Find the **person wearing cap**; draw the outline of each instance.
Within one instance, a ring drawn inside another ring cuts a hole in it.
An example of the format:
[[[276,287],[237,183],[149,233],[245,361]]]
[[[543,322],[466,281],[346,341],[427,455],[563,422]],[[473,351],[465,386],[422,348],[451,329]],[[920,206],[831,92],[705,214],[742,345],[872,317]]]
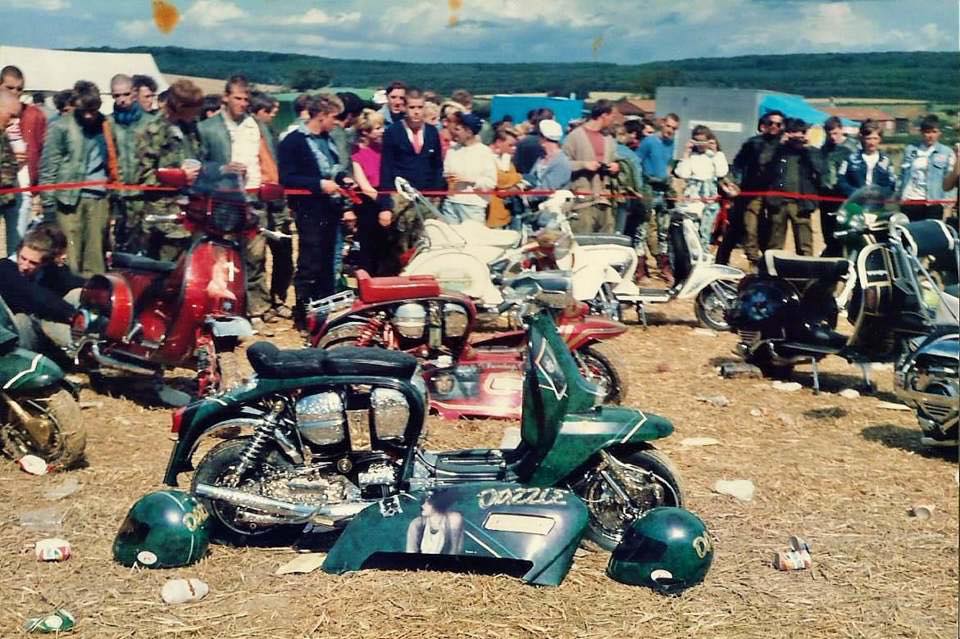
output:
[[[538,123],[538,137],[542,151],[542,155],[534,164],[530,171],[525,176],[526,181],[530,183],[533,190],[555,190],[563,188],[570,182],[572,171],[571,162],[561,147],[563,132],[562,126],[554,119],[545,119]]]
[[[606,196],[609,186],[608,175],[616,174],[620,168],[615,159],[616,142],[606,131],[613,125],[615,116],[612,101],[600,100],[592,107],[589,120],[576,128],[568,135],[563,144],[563,150],[571,160],[572,174],[571,189],[577,193],[591,193],[572,207],[577,216],[570,224],[575,233],[612,233],[615,226],[615,219],[610,201]]]
[[[454,122],[452,132],[455,145],[450,148],[444,160],[443,172],[448,184],[448,194],[441,208],[441,212],[450,224],[457,224],[469,219],[483,223],[486,221],[486,211],[489,201],[489,195],[480,195],[474,191],[488,191],[495,188],[497,181],[496,159],[492,151],[480,141],[479,134],[482,127],[482,120],[473,113],[455,113],[452,117]]]
[[[451,97],[452,101],[461,105],[466,113],[473,114],[473,97],[471,93],[464,89],[459,89],[452,92]],[[483,144],[488,145],[492,143],[494,139],[494,128],[485,120],[481,119],[481,128],[478,134],[480,140]]]
[[[785,134],[768,166],[770,191],[814,196],[819,194],[823,172],[823,161],[818,149],[806,145],[807,124],[800,118],[786,118],[785,123]],[[763,250],[784,249],[788,219],[792,227],[797,255],[813,256],[813,238],[811,226],[811,215],[818,205],[814,199],[802,199],[779,195],[767,198],[770,214],[770,235]]]

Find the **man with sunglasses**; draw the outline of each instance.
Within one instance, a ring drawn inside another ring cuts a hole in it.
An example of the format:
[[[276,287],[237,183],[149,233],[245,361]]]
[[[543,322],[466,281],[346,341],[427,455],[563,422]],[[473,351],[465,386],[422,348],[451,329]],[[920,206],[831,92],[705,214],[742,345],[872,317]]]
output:
[[[124,74],[117,74],[111,80],[111,94],[114,102],[113,112],[109,118],[117,152],[119,177],[123,183],[136,184],[139,168],[139,159],[136,152],[137,136],[155,116],[144,111],[137,98],[132,78]],[[110,195],[116,245],[117,251],[136,252],[146,248],[140,245],[142,235],[143,200],[141,191],[112,191]]]
[[[769,186],[769,174],[768,167],[778,149],[783,132],[785,117],[780,110],[772,110],[765,113],[760,119],[758,127],[760,133],[745,141],[733,161],[732,173],[741,190],[750,192],[765,191]],[[767,219],[765,198],[758,196],[746,196],[737,199],[731,212],[729,225],[717,254],[717,263],[727,264],[733,249],[742,240],[744,253],[749,261],[756,262],[761,258],[760,245],[761,224]]]

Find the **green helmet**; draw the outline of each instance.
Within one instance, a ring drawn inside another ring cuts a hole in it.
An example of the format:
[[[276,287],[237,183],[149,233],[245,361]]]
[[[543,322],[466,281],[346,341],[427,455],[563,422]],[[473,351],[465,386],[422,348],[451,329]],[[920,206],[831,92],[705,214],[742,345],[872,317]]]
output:
[[[677,593],[703,580],[713,560],[713,547],[704,523],[696,515],[682,508],[670,507],[658,507],[650,510],[633,522],[626,531],[622,540],[613,552],[607,568],[607,574],[616,581],[633,585],[644,585],[667,594]]]
[[[133,505],[118,532],[113,545],[113,554],[116,561],[125,566],[141,565],[150,568],[162,568],[190,565],[206,554],[209,541],[207,526],[208,515],[204,507],[189,494],[174,489],[149,493],[142,497]]]

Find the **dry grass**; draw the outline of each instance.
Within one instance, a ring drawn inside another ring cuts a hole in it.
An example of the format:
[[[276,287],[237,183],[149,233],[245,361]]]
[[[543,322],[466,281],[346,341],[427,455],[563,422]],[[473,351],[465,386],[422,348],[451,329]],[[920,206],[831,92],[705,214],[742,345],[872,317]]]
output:
[[[371,571],[348,575],[274,576],[275,569],[293,556],[292,550],[213,547],[207,559],[190,568],[162,571],[128,570],[111,562],[112,538],[132,501],[159,486],[170,448],[168,412],[83,390],[83,399],[103,402],[85,413],[90,467],[72,473],[83,487],[63,502],[46,502],[41,495],[64,476],[32,477],[5,462],[0,469],[0,636],[16,636],[24,619],[61,603],[78,617],[76,636],[104,638],[139,637],[412,637],[732,637],[912,637],[925,639],[957,636],[958,497],[956,457],[922,449],[912,413],[882,409],[880,399],[890,399],[891,372],[878,371],[879,396],[847,400],[835,393],[858,382],[858,370],[834,359],[823,365],[824,394],[813,396],[807,370],[797,374],[805,389],[790,394],[772,389],[769,380],[719,378],[714,368],[729,358],[735,337],[694,334],[691,304],[678,301],[662,308],[649,330],[634,328],[617,345],[631,378],[630,404],[671,417],[677,432],[661,446],[683,472],[689,507],[704,518],[716,540],[716,561],[704,584],[676,598],[663,598],[645,589],[620,585],[604,576],[606,555],[583,552],[559,588],[535,588],[506,577],[444,573]],[[67,509],[62,535],[71,541],[76,555],[62,564],[42,564],[33,560],[32,543],[46,535],[19,527],[20,512],[50,506]],[[497,444],[504,421],[442,422],[431,417],[430,442],[435,448]],[[170,608],[160,601],[159,589],[167,578],[195,575],[209,582],[212,591],[203,602]],[[796,533],[813,545],[814,569],[787,574],[771,568],[771,557]],[[752,479],[757,489],[754,501],[745,504],[710,491],[716,479]],[[937,506],[927,522],[908,517],[907,509],[918,502]],[[684,448],[678,442],[694,435],[720,439],[719,446]],[[694,398],[722,394],[733,402],[721,409]],[[294,344],[291,331],[280,331],[277,341]]]

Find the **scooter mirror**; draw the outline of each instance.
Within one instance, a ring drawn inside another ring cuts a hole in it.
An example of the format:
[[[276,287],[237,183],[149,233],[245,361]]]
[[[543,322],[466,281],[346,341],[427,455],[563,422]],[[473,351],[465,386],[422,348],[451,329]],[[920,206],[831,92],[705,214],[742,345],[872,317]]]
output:
[[[179,168],[161,168],[157,170],[157,178],[161,185],[181,188],[187,187],[189,183],[186,172]]]
[[[910,223],[909,217],[900,211],[889,218],[889,226],[891,234],[895,228],[904,226]]]
[[[258,196],[261,201],[276,201],[282,199],[284,196],[284,189],[282,185],[274,183],[263,183],[258,190]]]

